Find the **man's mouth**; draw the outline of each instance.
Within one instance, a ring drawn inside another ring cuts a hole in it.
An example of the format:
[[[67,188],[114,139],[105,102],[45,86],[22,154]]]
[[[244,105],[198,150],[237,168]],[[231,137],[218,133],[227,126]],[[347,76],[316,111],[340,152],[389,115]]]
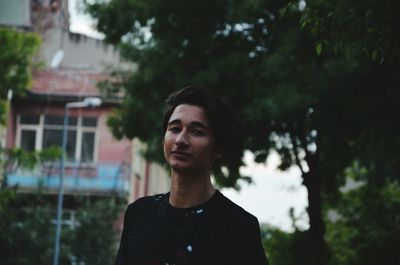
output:
[[[171,154],[179,156],[183,156],[188,157],[186,156],[191,156],[190,153],[182,151],[180,151],[174,150],[176,151],[171,151]]]

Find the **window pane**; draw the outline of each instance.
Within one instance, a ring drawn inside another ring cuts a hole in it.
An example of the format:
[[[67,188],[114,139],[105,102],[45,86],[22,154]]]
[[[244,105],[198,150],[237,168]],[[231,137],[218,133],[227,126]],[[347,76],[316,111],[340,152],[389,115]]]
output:
[[[67,147],[66,146],[67,152],[67,159],[70,160],[75,160],[76,141],[76,131],[69,130],[68,132],[68,136]]]
[[[88,127],[96,127],[97,125],[97,118],[91,117],[83,117],[82,120],[82,125]]]
[[[32,130],[22,130],[21,133],[21,140],[20,147],[25,150],[28,151],[34,151],[35,149],[35,143],[36,135],[36,131]]]
[[[47,115],[45,117],[45,125],[63,125],[64,121],[64,117],[63,116],[59,116]],[[75,117],[69,117],[68,120],[68,124],[71,125],[76,125],[77,123],[77,118]]]
[[[39,116],[27,115],[21,115],[20,118],[20,123],[23,124],[39,124]]]
[[[51,147],[51,146],[55,146],[62,147],[62,130],[58,129],[46,129],[44,130],[43,139],[43,149]],[[67,148],[67,159],[70,160],[75,160],[76,138],[76,131],[70,130],[68,130]]]
[[[82,133],[82,142],[81,157],[81,161],[84,162],[91,162],[93,161],[94,153],[94,142],[95,136],[94,132],[86,132]]]

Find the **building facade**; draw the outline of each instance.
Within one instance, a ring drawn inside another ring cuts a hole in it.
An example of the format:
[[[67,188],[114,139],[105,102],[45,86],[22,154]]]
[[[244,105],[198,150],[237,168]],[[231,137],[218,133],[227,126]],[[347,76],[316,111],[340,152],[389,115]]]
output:
[[[81,34],[73,33],[68,30],[68,1],[44,0],[40,1],[18,0],[9,5],[9,1],[0,0],[1,13],[9,13],[0,20],[1,26],[10,26],[37,32],[41,35],[43,40],[37,60],[45,65],[42,69],[33,71],[33,86],[26,96],[20,98],[14,97],[10,102],[5,144],[9,148],[16,147],[29,151],[41,151],[53,146],[61,146],[62,138],[64,107],[66,103],[82,101],[87,97],[101,97],[102,103],[101,107],[73,109],[69,110],[68,138],[66,151],[67,157],[65,168],[64,188],[66,196],[84,195],[93,196],[114,196],[132,201],[140,197],[167,191],[169,187],[169,178],[167,172],[159,165],[147,161],[140,155],[144,145],[137,140],[132,141],[127,139],[119,140],[115,139],[107,125],[107,120],[113,109],[119,106],[123,95],[105,93],[97,89],[98,82],[110,80],[110,71],[117,69],[133,71],[137,65],[122,61],[117,50],[101,41]],[[9,166],[6,181],[8,186],[18,185],[20,192],[31,192],[40,187],[49,194],[56,194],[60,177],[60,161],[43,162],[33,170],[24,170],[17,167]],[[19,15],[9,15],[14,12]]]

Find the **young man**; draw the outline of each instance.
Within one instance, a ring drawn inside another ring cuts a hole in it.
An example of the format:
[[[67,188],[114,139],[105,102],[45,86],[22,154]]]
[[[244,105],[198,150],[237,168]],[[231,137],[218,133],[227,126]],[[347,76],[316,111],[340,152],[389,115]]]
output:
[[[115,265],[190,265],[194,264],[209,265],[234,265],[238,264],[253,265],[268,265],[262,245],[258,220],[253,216],[232,202],[213,187],[211,180],[212,169],[219,160],[237,143],[239,132],[238,124],[228,105],[221,99],[212,95],[202,88],[190,86],[170,95],[166,102],[167,109],[164,116],[163,129],[164,136],[163,143],[165,158],[171,169],[171,189],[169,193],[142,198],[129,205],[125,214],[124,225],[120,246]]]

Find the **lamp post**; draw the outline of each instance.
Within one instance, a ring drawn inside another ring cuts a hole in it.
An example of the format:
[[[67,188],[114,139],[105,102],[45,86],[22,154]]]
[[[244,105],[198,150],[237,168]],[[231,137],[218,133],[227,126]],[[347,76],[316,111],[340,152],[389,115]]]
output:
[[[67,141],[68,137],[67,131],[68,123],[68,113],[69,109],[74,108],[96,107],[101,105],[102,102],[100,98],[94,97],[86,97],[83,101],[79,102],[72,102],[66,103],[64,113],[64,118],[62,138],[62,152],[60,170],[60,178],[58,192],[57,208],[56,225],[56,232],[55,237],[54,248],[53,265],[58,265],[59,263],[60,244],[61,228],[62,217],[63,203],[63,193],[64,191],[63,182],[65,170],[65,166]]]

